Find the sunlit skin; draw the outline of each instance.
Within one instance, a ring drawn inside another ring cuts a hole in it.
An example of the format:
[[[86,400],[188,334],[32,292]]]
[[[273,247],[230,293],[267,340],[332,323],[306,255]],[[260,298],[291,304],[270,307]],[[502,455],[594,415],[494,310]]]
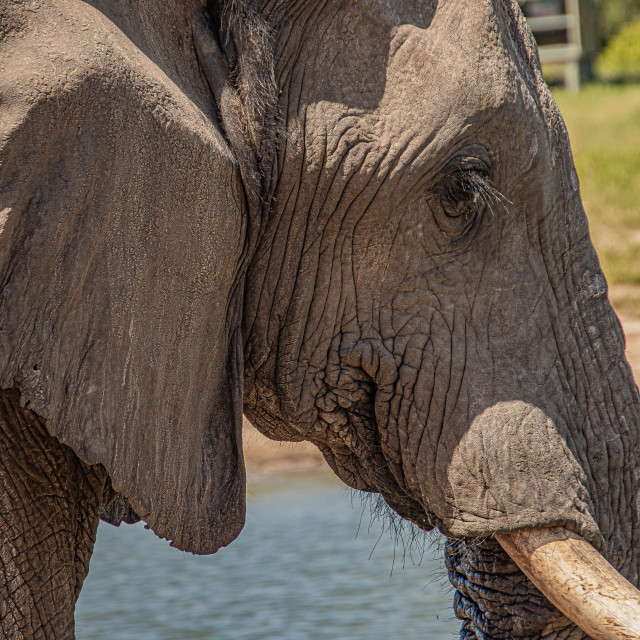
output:
[[[574,596],[562,614],[536,589],[539,577],[519,555],[532,531],[568,531],[613,566],[614,579],[638,582],[638,393],[624,354],[624,340],[592,245],[564,124],[542,78],[534,41],[515,1],[246,0],[229,3],[61,0],[28,8],[5,1],[0,7],[9,34],[0,43],[1,144],[0,325],[0,424],[6,445],[0,463],[8,470],[17,446],[31,474],[0,473],[10,505],[0,520],[0,534],[18,545],[0,568],[0,593],[12,611],[0,624],[6,636],[71,638],[75,599],[86,574],[99,512],[112,522],[142,518],[159,535],[186,552],[211,553],[232,542],[245,524],[245,478],[241,447],[242,413],[272,439],[311,441],[338,476],[355,489],[380,494],[392,510],[427,531],[437,527],[448,539],[446,556],[463,638],[586,638],[575,624]],[[58,559],[42,568],[42,556]]]

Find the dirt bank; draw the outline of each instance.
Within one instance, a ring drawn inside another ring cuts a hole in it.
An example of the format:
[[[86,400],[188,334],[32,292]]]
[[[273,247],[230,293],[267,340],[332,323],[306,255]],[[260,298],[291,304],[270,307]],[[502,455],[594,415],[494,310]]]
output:
[[[323,470],[330,471],[318,449],[310,443],[282,443],[269,440],[259,432],[245,419],[243,429],[243,445],[245,462],[249,481],[262,475],[285,474]]]

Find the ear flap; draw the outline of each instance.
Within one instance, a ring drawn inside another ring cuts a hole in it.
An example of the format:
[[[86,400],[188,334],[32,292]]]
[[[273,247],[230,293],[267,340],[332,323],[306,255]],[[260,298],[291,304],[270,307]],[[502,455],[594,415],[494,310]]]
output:
[[[173,546],[196,553],[212,553],[231,542],[243,528],[245,508],[245,475],[241,447],[243,361],[240,329],[246,247],[246,205],[238,166],[216,124],[214,110],[202,110],[209,100],[202,87],[186,78],[179,88],[99,12],[78,2],[71,17],[46,6],[1,45],[0,192],[0,388],[19,387],[23,402],[46,418],[49,430],[88,463],[102,463],[109,471],[113,485],[158,535],[172,540]],[[55,37],[41,39],[42,29]]]

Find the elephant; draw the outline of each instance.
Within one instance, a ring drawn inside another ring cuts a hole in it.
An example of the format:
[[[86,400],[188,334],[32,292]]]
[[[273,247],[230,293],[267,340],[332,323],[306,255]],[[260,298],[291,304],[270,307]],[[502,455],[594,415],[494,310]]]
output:
[[[542,75],[536,44],[515,0],[28,0],[0,0],[0,442],[0,554],[1,636],[7,638],[72,638],[74,607],[88,568],[100,515],[114,523],[141,520],[181,550],[207,555],[234,541],[244,525],[245,485],[241,430],[243,412],[268,438],[316,444],[339,479],[356,490],[380,495],[390,509],[427,532],[436,528],[447,537],[446,561],[463,639],[532,638],[550,640],[639,637],[639,455],[640,398],[624,353],[625,343],[590,236],[567,132]]]

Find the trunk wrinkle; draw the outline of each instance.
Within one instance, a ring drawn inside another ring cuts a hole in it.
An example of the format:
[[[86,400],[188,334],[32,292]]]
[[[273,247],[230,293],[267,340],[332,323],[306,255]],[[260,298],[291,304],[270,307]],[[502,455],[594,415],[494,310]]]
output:
[[[461,640],[534,640],[587,639],[586,635],[561,614],[525,576],[493,538],[473,540],[448,539],[445,550],[445,562],[451,582],[455,588],[454,607],[455,614],[462,621]]]

